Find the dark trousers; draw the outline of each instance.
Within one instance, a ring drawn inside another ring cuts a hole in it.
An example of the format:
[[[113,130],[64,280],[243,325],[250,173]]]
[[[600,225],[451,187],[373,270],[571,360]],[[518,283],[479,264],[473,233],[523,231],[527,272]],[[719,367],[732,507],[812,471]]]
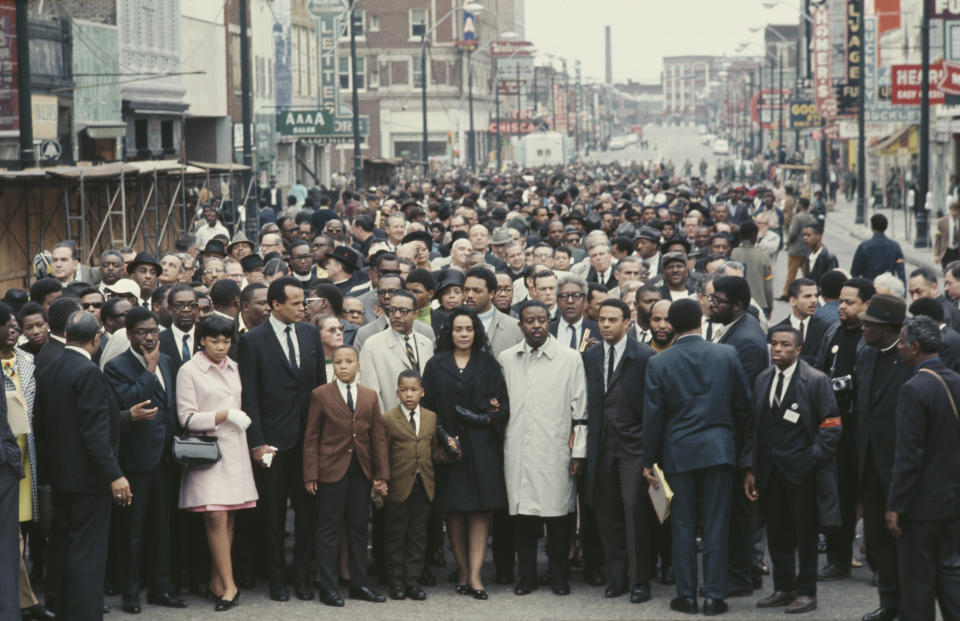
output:
[[[859,497],[856,430],[847,428],[847,417],[843,421],[843,429],[836,454],[839,508],[841,516],[841,525],[827,529],[827,561],[844,567],[850,567],[852,556],[852,545],[855,538],[857,503]]]
[[[75,494],[54,491],[54,522],[51,536],[57,542],[53,547],[58,557],[56,613],[58,620],[73,621],[88,621],[102,619],[107,546],[112,500],[109,494]]]
[[[726,579],[728,560],[728,536],[730,521],[731,488],[735,469],[730,465],[722,465],[685,472],[668,474],[668,482],[674,493],[671,511],[674,565],[678,596],[697,598],[697,564],[696,539],[697,519],[699,514],[704,515],[703,534],[703,567],[705,596],[716,599],[725,599],[727,590]]]
[[[942,618],[946,620],[960,619],[960,520],[912,520],[900,516],[902,534],[896,541],[899,564],[899,575],[901,591],[901,621],[933,621],[935,617],[935,601],[939,602]]]
[[[517,553],[519,578],[533,585],[537,585],[537,542],[544,523],[547,531],[546,550],[549,563],[548,575],[551,579],[568,578],[570,536],[572,531],[570,514],[562,516],[542,518],[537,516],[517,515],[511,517],[515,526],[515,538]]]
[[[863,503],[864,536],[866,540],[867,558],[870,565],[878,574],[878,588],[881,605],[892,610],[900,610],[900,596],[898,584],[898,564],[896,543],[886,526],[885,518],[888,487],[882,484],[877,474],[871,457],[868,452],[864,473],[861,480]]]
[[[370,502],[371,482],[364,474],[357,460],[353,458],[347,472],[340,481],[333,483],[318,483],[317,504],[323,508],[317,521],[316,546],[319,584],[321,589],[336,589],[338,575],[337,562],[341,524],[346,523],[348,558],[351,585],[357,587],[368,586],[367,565],[367,529],[370,518]]]
[[[132,505],[118,510],[116,515],[119,540],[121,544],[119,572],[117,576],[119,589],[124,598],[134,600],[138,598],[141,586],[140,570],[143,565],[150,568],[149,595],[158,595],[170,591],[171,542],[172,496],[170,491],[172,466],[161,462],[152,472],[135,472],[126,474],[133,496]],[[142,552],[146,552],[148,563],[143,563]]]
[[[391,586],[413,584],[423,567],[424,553],[426,543],[427,525],[431,509],[431,504],[419,474],[410,494],[404,501],[397,503],[385,502],[383,510],[385,536],[384,541],[386,570]]]
[[[599,457],[595,494],[596,517],[603,546],[608,582],[619,581],[624,584],[629,576],[630,584],[649,583],[653,562],[653,529],[658,523],[647,493],[648,485],[642,473],[642,458],[614,456],[611,451],[607,451]]]
[[[600,533],[595,509],[587,504],[578,494],[580,540],[583,562],[583,571],[585,578],[602,570],[604,566],[604,548]]]
[[[19,568],[20,556],[18,532],[19,524],[19,486],[20,478],[10,465],[4,464],[0,466],[0,621],[20,621],[19,598]]]
[[[672,534],[671,519],[668,517],[661,525],[656,517],[654,517],[653,527],[655,532],[653,536],[655,548],[655,554],[653,558],[652,573],[656,568],[656,562],[658,556],[659,558],[661,571],[665,570],[673,565],[672,541]]]
[[[512,573],[517,552],[515,541],[515,533],[516,527],[506,508],[493,511],[491,534],[492,534],[492,552],[497,575]]]
[[[433,557],[435,553],[439,551],[442,556],[443,552],[443,513],[437,502],[437,493],[440,487],[436,485],[434,501],[431,506],[431,509],[427,525],[427,532],[425,552],[425,561],[423,569],[428,570],[429,559]]]
[[[742,482],[736,480],[738,476],[733,476],[730,509],[730,522],[728,540],[728,555],[727,590],[753,589],[753,568],[754,545],[758,510],[754,503],[750,502],[746,497],[743,491]],[[709,513],[705,513],[704,519],[709,520]]]
[[[302,447],[298,446],[276,454],[270,468],[254,467],[255,478],[259,497],[258,510],[261,517],[263,556],[267,563],[271,585],[281,585],[286,584],[284,550],[284,530],[286,525],[287,503],[289,498],[295,511],[293,564],[296,581],[306,581],[308,567],[312,556],[317,519],[317,504],[307,493],[302,481]]]
[[[815,482],[815,475],[812,471],[798,484],[790,483],[774,465],[769,479],[760,493],[761,508],[766,522],[767,541],[773,566],[774,591],[795,591],[800,595],[816,597],[817,549],[818,515]],[[799,572],[796,563],[795,558],[799,558]]]

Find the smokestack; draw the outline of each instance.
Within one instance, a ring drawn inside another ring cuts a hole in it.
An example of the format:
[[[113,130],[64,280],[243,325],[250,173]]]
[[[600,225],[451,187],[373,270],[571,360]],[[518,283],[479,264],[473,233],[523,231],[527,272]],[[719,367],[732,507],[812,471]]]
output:
[[[612,55],[611,32],[611,26],[607,25],[605,28],[605,83],[608,85],[612,84]]]

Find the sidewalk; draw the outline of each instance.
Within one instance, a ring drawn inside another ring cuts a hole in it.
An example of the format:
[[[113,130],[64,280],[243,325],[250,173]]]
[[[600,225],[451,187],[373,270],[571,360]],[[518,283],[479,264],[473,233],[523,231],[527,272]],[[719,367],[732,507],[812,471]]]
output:
[[[867,206],[864,224],[855,224],[856,206],[855,201],[849,202],[838,192],[835,211],[828,212],[826,222],[828,228],[839,229],[856,239],[858,243],[873,236],[868,222],[873,213],[881,213],[887,217],[889,223],[886,235],[900,244],[906,262],[918,267],[928,267],[939,275],[941,268],[934,259],[932,248],[915,248],[913,244],[913,234],[915,226],[913,213],[909,211],[906,215],[909,221],[905,222],[904,210],[880,209],[872,209]],[[935,214],[929,224],[931,235],[936,225]]]

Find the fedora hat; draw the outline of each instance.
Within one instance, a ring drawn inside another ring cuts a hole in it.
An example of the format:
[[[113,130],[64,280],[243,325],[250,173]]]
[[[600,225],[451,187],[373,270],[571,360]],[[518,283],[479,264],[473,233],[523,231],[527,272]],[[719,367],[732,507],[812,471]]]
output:
[[[355,271],[361,269],[363,261],[358,252],[349,247],[340,245],[342,246],[335,246],[329,257],[335,259]]]
[[[903,299],[893,296],[885,294],[875,294],[870,300],[867,310],[863,312],[859,313],[858,317],[862,322],[894,325],[898,325],[904,322],[906,315],[906,304]]]
[[[240,244],[248,244],[252,252],[256,252],[256,247],[254,243],[247,238],[243,230],[238,230],[230,244],[226,248],[227,254],[232,253],[234,247]]]
[[[215,239],[211,239],[207,243],[202,252],[203,255],[211,254],[218,255],[222,258],[226,256],[226,250],[222,241]]]
[[[250,272],[259,268],[263,268],[265,264],[263,259],[258,254],[252,254],[244,257],[240,260],[243,272]]]
[[[498,246],[505,245],[514,239],[507,230],[503,228],[496,228],[493,232],[490,242],[490,246]]]
[[[137,253],[133,261],[130,262],[127,266],[127,273],[131,275],[138,265],[142,265],[142,264],[155,266],[158,275],[162,273],[163,269],[152,254],[146,251],[142,251]]]

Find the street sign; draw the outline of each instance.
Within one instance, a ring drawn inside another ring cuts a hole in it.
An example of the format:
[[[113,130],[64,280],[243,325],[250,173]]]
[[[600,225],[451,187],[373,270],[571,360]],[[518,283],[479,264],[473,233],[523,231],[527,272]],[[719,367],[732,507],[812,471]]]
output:
[[[490,42],[490,56],[530,56],[529,48],[534,45],[528,41],[495,40]]]
[[[282,136],[305,137],[323,137],[340,136],[349,141],[353,136],[353,116],[335,115],[327,109],[316,108],[303,110],[278,110],[276,117],[277,131]],[[363,137],[369,134],[369,116],[360,116],[360,132]]]
[[[307,6],[308,12],[312,15],[319,18],[326,17],[332,15],[339,15],[345,12],[348,7],[347,0],[310,0]]]
[[[62,154],[62,147],[58,140],[54,139],[49,139],[41,142],[38,153],[41,160],[50,161],[58,160]]]
[[[891,102],[895,105],[919,105],[921,101],[921,92],[922,66],[919,64],[891,65]],[[944,103],[945,99],[943,91],[936,86],[943,81],[944,73],[942,60],[930,65],[929,78],[930,91],[929,100],[931,105]]]
[[[895,106],[891,104],[887,94],[890,86],[889,67],[878,67],[877,56],[877,21],[875,17],[867,17],[864,21],[864,81],[865,119],[867,123],[915,123],[919,122],[920,111],[918,106]],[[884,97],[879,96],[881,91],[885,93]]]
[[[789,110],[789,129],[805,129],[815,127],[819,127],[823,125],[823,119],[813,101],[809,100],[790,101]]]
[[[533,120],[522,120],[518,123],[517,119],[501,119],[498,121],[494,120],[489,125],[488,129],[489,133],[496,133],[499,124],[499,134],[527,134],[534,131],[535,124]]]
[[[814,100],[820,113],[824,116],[830,118],[836,116],[837,104],[831,80],[830,67],[830,15],[826,4],[812,8],[811,49],[811,71],[813,75],[813,86]]]

